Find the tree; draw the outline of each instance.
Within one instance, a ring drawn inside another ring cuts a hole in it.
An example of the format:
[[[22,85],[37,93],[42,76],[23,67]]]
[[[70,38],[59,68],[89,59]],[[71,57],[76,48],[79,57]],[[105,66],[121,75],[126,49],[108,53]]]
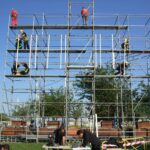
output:
[[[8,114],[0,113],[1,120],[0,118],[0,120],[3,121],[9,121],[10,120],[8,116],[6,115]]]
[[[64,116],[65,112],[65,93],[63,88],[61,87],[57,89],[49,89],[51,90],[47,93],[45,93],[41,94],[40,101],[45,103],[41,104],[45,106],[40,108],[42,109],[43,107],[44,109],[44,115],[47,116]],[[42,113],[42,110],[41,111]]]
[[[128,89],[128,86],[126,86],[126,81],[121,79],[121,78],[116,79],[109,77],[96,77],[95,80],[95,100],[96,104],[95,108],[96,112],[99,116],[102,116],[113,117],[116,110],[116,105],[114,105],[117,100],[118,97],[119,102],[122,97],[124,102],[127,98],[129,102],[130,98],[131,97],[127,96],[128,94],[129,96],[129,92],[130,91],[126,90],[121,93],[121,85],[122,87],[122,88],[126,88]],[[93,76],[93,72],[85,71],[86,72],[82,72],[79,74],[85,76],[85,77],[78,79],[76,79],[76,84],[75,82],[74,87],[80,89],[82,92],[81,91],[79,95],[80,99],[85,99],[89,101],[90,102],[92,102],[92,98],[93,92],[92,88]],[[100,68],[98,67],[96,70],[96,75],[113,75],[114,73],[114,71],[112,67],[108,65],[108,66]],[[117,83],[121,82],[120,81],[124,84],[117,84]],[[121,94],[123,95],[121,98]],[[125,95],[128,97],[124,97]],[[87,109],[89,109],[88,107]]]
[[[77,122],[78,118],[80,118],[82,115],[83,111],[83,107],[79,100],[74,100],[70,102],[69,105],[69,117],[76,119],[75,120],[75,126],[77,126]]]
[[[45,108],[45,116],[61,116],[61,117],[65,116],[66,104],[66,97],[64,91],[65,90],[61,87],[58,89],[50,89],[50,92],[48,93],[43,93],[43,95],[41,97],[41,101],[44,101],[45,103],[44,110]],[[68,113],[68,117],[71,117],[75,119],[75,124],[77,123],[77,119],[81,116],[82,112],[82,106],[79,102],[78,100],[73,100],[73,94],[70,92],[68,96],[68,107],[67,109]]]
[[[40,96],[39,100],[30,100],[25,103],[22,105],[16,105],[13,111],[13,115],[16,116],[25,116],[30,114],[34,115],[36,113],[37,115],[37,113],[41,116],[43,115],[42,113],[44,108],[44,115],[45,115],[48,116],[62,116],[64,115],[65,103],[65,96],[63,88],[58,88],[60,89],[49,89],[51,90],[47,93],[44,93],[44,92],[40,94]]]
[[[16,116],[26,116],[30,114],[33,115],[35,115],[35,113],[38,113],[41,117],[46,116],[57,117],[55,116],[63,117],[65,116],[66,102],[66,98],[64,90],[61,86],[60,88],[56,89],[50,89],[49,92],[46,93],[44,92],[40,94],[40,97],[38,101],[36,100],[30,100],[24,104],[22,105],[16,105],[14,110],[13,111],[13,115]],[[75,119],[75,124],[77,123],[77,119],[81,116],[82,112],[82,106],[79,102],[78,100],[73,100],[73,94],[71,93],[69,93],[68,97],[68,116]]]
[[[23,116],[26,116],[30,114],[33,114],[34,112],[35,100],[31,101],[30,99],[29,101],[21,105],[16,105],[14,109],[13,110],[12,115],[15,116],[21,116],[19,117]]]
[[[145,83],[142,80],[138,85],[138,86],[134,91],[133,93],[134,97],[134,104],[135,102],[134,108],[136,108],[135,111],[135,115],[139,117],[150,117],[150,108],[149,110],[150,104],[150,85]]]

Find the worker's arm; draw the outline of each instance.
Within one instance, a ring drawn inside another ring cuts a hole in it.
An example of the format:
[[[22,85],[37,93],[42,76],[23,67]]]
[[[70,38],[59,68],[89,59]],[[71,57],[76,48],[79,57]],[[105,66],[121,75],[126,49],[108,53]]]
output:
[[[62,138],[62,145],[65,145],[66,143],[66,137],[64,135]]]
[[[89,141],[88,140],[88,135],[86,133],[83,138],[83,141],[82,146],[85,147],[87,146],[85,145],[87,145]]]

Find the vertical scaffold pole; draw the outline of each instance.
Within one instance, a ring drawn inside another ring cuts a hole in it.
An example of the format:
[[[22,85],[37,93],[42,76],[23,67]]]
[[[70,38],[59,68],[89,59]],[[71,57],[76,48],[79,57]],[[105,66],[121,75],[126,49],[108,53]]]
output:
[[[32,34],[30,37],[30,47],[29,60],[29,68],[31,68],[32,59],[31,61],[32,57]]]
[[[125,137],[125,129],[124,122],[125,124],[124,115],[124,108],[123,95],[123,79],[120,80],[121,84],[120,82],[121,88],[121,94],[120,92],[121,96],[120,98],[121,102],[121,112],[122,122],[123,128],[122,126],[123,137]]]
[[[67,50],[66,48],[67,58],[66,57],[67,61],[65,65],[66,79],[65,77],[66,82],[65,95],[66,101],[65,104],[66,102],[65,107],[66,123],[66,137],[68,134],[68,104],[69,90],[69,71],[67,67],[69,64],[70,58],[69,60],[69,55],[68,50],[70,47],[70,28],[71,14],[71,0],[68,0],[68,29],[67,44]]]
[[[89,126],[91,132],[92,130],[91,119],[91,115],[89,118]]]
[[[98,138],[98,127],[97,118],[97,114],[95,114],[95,118],[96,130],[96,135]]]
[[[50,33],[48,36],[48,42],[46,43],[48,43],[47,56],[46,67],[48,70],[49,62],[49,58],[50,46]]]
[[[124,56],[123,61],[124,59],[123,64],[124,74],[123,75],[127,74],[126,73],[125,71],[126,71],[125,67],[126,57],[126,51],[124,49],[123,58]]]
[[[62,39],[62,35],[61,33],[60,42],[60,70],[62,67],[62,43],[63,37]]]
[[[17,46],[16,59],[16,65],[15,63],[16,67],[17,68],[18,59],[20,58],[18,58],[19,54],[19,34],[17,37]]]
[[[102,66],[102,57],[101,52],[102,48],[101,37],[101,33],[99,36],[99,47],[100,51],[99,55],[100,59],[99,57],[100,63],[99,61],[100,65],[100,69]]]
[[[35,14],[33,17],[33,21],[32,25],[33,25],[32,31],[32,35],[34,35],[34,31],[35,23]]]
[[[66,66],[67,57],[66,56],[67,44],[67,38],[65,34],[65,54],[64,58],[65,57],[64,63]],[[65,92],[66,92],[67,86],[67,80],[65,76],[65,82],[64,83],[65,87],[64,85],[65,89]],[[66,75],[66,74],[65,73],[65,75]],[[66,93],[65,93],[65,94],[66,94]]]
[[[95,66],[97,69],[97,35],[95,33]]]
[[[112,65],[114,70],[115,68],[115,59],[114,46],[114,42],[113,44],[114,40],[114,36],[112,34]]]
[[[66,64],[67,58],[66,54],[67,46],[66,48],[67,44],[67,36],[65,34],[65,66]]]
[[[35,70],[37,67],[37,47],[38,39],[38,35],[36,35],[35,48]]]
[[[43,12],[42,19],[42,39],[43,41],[44,29],[44,16],[45,16]]]
[[[96,79],[95,81],[96,69],[96,64],[97,66],[96,61],[95,55],[96,57],[96,51],[95,51],[93,56],[92,57],[92,62],[94,66],[94,71],[93,69],[94,73],[94,74],[92,82],[92,92],[93,90],[92,95],[92,99],[93,105],[92,116],[94,117],[93,120],[94,121],[93,124],[93,131],[95,134],[96,130],[95,117],[95,106],[96,108],[95,99],[96,92],[95,89],[95,85]],[[94,49],[94,40],[96,40],[94,34],[95,29],[94,26],[94,22],[95,24],[94,19],[94,14],[95,16],[94,11],[94,0],[92,0],[92,46]]]

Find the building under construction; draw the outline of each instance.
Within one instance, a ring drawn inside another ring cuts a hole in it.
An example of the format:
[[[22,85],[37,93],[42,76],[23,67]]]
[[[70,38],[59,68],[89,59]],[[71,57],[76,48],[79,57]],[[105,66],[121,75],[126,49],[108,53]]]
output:
[[[145,100],[146,94],[149,94],[149,77],[150,38],[150,15],[103,15],[94,11],[94,1],[88,0],[82,3],[89,11],[87,25],[83,25],[81,14],[81,2],[74,0],[68,0],[68,15],[49,15],[45,14],[23,15],[19,15],[19,21],[18,26],[11,26],[10,19],[8,25],[7,44],[5,64],[4,91],[5,98],[2,106],[5,114],[8,114],[10,122],[1,126],[1,140],[18,140],[22,139],[29,140],[37,140],[47,138],[48,133],[53,131],[59,124],[60,122],[64,122],[66,126],[67,136],[75,136],[77,128],[74,127],[73,121],[77,118],[77,127],[88,128],[93,132],[96,132],[98,136],[103,138],[121,136],[132,136],[136,137],[141,136],[148,138],[150,134],[149,127],[150,123],[149,121],[150,117],[148,111],[141,109],[145,109],[150,105],[150,101]],[[21,28],[27,33],[29,42],[29,49],[23,49],[15,48],[15,42],[17,37],[19,37]],[[44,96],[48,95],[53,88],[53,91],[61,87],[63,91],[63,101],[44,101]],[[18,108],[25,108],[27,105],[26,114],[22,116],[13,115],[14,110]],[[52,111],[57,107],[64,111],[47,116],[46,111],[49,106]],[[28,68],[28,73],[22,74],[14,74],[12,71],[13,65],[19,70],[24,71]],[[34,131],[29,128],[31,119],[40,124],[35,126]],[[71,113],[72,109],[76,111],[80,109],[79,116],[76,117]],[[145,85],[147,92],[143,92],[139,87],[140,83]],[[142,110],[144,113],[137,113]],[[135,96],[138,92],[140,95]]]

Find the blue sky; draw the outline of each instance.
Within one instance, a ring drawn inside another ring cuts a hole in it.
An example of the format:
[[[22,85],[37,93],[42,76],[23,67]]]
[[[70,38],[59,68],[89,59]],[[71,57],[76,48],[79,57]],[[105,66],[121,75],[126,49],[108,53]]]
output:
[[[0,18],[1,23],[0,34],[0,48],[1,52],[0,59],[0,66],[2,66],[2,68],[0,72],[0,84],[2,89],[3,74],[4,72],[4,60],[6,48],[6,39],[8,24],[8,17],[10,12],[12,8],[14,8],[18,10],[19,14],[37,14],[35,13],[42,14],[42,13],[49,14],[67,14],[67,5],[68,1],[66,0],[1,0],[0,9]],[[126,14],[124,15],[131,14],[150,14],[150,0],[95,0],[95,14]],[[86,2],[86,0],[79,0],[77,1],[83,2],[81,1]],[[0,90],[0,97],[2,94],[2,90]],[[80,12],[76,12],[76,14],[80,14]],[[82,5],[82,3],[80,7],[84,6]],[[72,0],[72,1],[76,1],[77,0]]]

